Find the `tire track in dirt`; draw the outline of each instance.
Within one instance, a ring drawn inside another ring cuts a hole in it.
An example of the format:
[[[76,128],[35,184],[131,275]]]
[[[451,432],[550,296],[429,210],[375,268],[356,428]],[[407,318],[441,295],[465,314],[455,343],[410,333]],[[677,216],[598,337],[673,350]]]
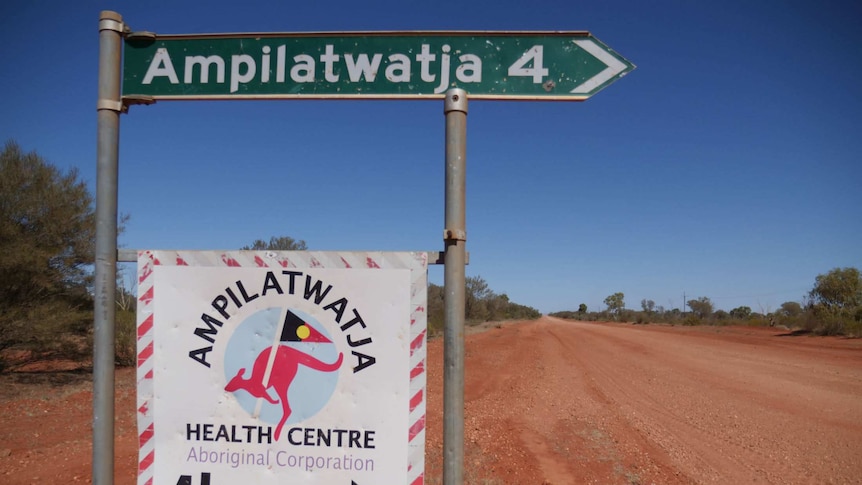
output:
[[[499,483],[550,484],[593,483],[641,483],[644,478],[661,477],[666,484],[672,471],[640,456],[633,458],[621,452],[611,431],[619,417],[608,413],[614,404],[589,383],[592,378],[577,361],[563,339],[549,331],[546,322],[522,324],[471,336],[468,340],[466,371],[466,399],[467,443],[481,449],[483,454],[493,458],[487,465],[503,472]],[[480,441],[473,440],[474,435],[481,435],[497,428],[496,439]]]
[[[544,318],[538,321],[507,325],[467,337],[465,418],[467,483],[514,484],[645,483],[843,483],[856,481],[862,472],[856,458],[862,449],[862,428],[856,423],[862,412],[862,342],[815,339],[793,342],[775,336],[777,331],[734,329],[721,330],[583,323]]]
[[[623,325],[601,325],[549,320],[544,324],[570,347],[600,393],[607,397],[623,418],[618,429],[624,433],[627,427],[666,451],[671,460],[669,464],[685,478],[701,483],[746,483],[754,481],[772,483],[822,483],[824,478],[837,475],[855,481],[862,471],[854,458],[862,448],[862,429],[858,424],[862,391],[859,360],[842,374],[823,380],[824,371],[837,365],[818,352],[816,361],[798,349],[772,348],[767,340],[754,347],[749,341],[737,342],[721,339],[690,338],[685,332],[657,333],[648,328]]]
[[[584,357],[575,357],[581,365],[588,369],[598,393],[603,394],[609,402],[608,413],[614,414],[615,432],[621,442],[631,441],[632,447],[627,451],[646,455],[658,460],[666,467],[673,468],[674,456],[684,455],[692,466],[692,470],[681,469],[678,479],[683,482],[694,481],[713,481],[720,477],[718,469],[733,470],[734,476],[723,476],[724,480],[735,483],[755,470],[737,476],[737,471],[746,464],[735,461],[722,454],[706,459],[712,449],[704,443],[715,442],[717,438],[698,426],[692,426],[678,409],[663,404],[653,391],[658,387],[660,377],[644,377],[642,366],[638,366],[633,356],[638,360],[655,360],[656,354],[641,345],[614,341],[603,335],[590,335],[587,347],[577,346],[572,353]],[[676,446],[657,440],[657,436],[671,436],[682,446]],[[671,401],[678,402],[680,397],[674,396]],[[612,359],[602,358],[602,355],[611,355]],[[552,329],[551,332],[560,332],[560,329]]]
[[[600,413],[591,419],[604,424],[605,430],[613,436],[612,441],[617,444],[618,454],[629,457],[629,461],[635,464],[630,467],[650,472],[651,475],[661,477],[659,483],[690,483],[689,479],[682,477],[669,465],[670,460],[666,451],[654,443],[645,435],[632,427],[628,414],[608,388],[613,378],[611,374],[598,368],[594,363],[608,360],[614,354],[600,355],[605,353],[606,349],[595,347],[595,343],[589,340],[572,341],[570,328],[559,329],[549,324],[544,330],[566,348],[568,357],[574,364],[575,368],[585,376],[586,390],[600,406]],[[589,352],[598,351],[598,358],[589,354],[583,346],[591,347]],[[645,353],[639,347],[629,350],[639,353]],[[643,478],[638,475],[639,479],[632,482],[640,482]],[[613,383],[614,388],[620,387]]]

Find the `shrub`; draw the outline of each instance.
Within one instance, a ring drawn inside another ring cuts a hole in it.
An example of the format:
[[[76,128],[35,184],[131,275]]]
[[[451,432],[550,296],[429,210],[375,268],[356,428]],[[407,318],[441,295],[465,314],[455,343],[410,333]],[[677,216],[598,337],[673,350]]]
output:
[[[130,311],[117,310],[116,314],[115,337],[115,363],[120,366],[133,366],[137,365],[137,339],[136,316],[134,312]]]
[[[92,322],[92,312],[87,309],[83,309],[70,305],[66,302],[54,300],[31,306],[0,309],[0,372],[9,371],[27,364],[55,359],[82,360],[90,354],[92,345],[89,333],[77,330],[85,327],[87,322]]]
[[[845,324],[845,335],[852,337],[862,337],[862,321],[856,320],[849,323]]]
[[[766,327],[770,326],[770,322],[768,318],[761,316],[757,316],[746,320],[744,324],[751,326],[755,326]]]
[[[701,320],[699,316],[695,314],[688,314],[683,320],[682,324],[688,326],[694,326],[699,325],[701,324]]]

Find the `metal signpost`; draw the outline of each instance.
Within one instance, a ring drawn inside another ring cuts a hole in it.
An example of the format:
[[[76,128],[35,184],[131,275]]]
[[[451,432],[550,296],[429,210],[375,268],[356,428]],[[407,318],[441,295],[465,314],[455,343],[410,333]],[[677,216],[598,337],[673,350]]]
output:
[[[444,485],[463,484],[464,341],[466,238],[465,210],[466,120],[468,99],[584,101],[636,67],[586,32],[390,32],[164,35],[130,30],[115,11],[101,13],[98,116],[97,231],[95,302],[93,481],[97,485],[113,483],[114,305],[117,252],[117,184],[119,117],[132,104],[151,104],[159,100],[266,99],[444,99],[446,175],[445,179],[444,278],[445,303],[444,364]],[[121,257],[121,261],[136,261],[134,256]]]
[[[117,242],[119,119],[123,107],[120,97],[120,83],[123,23],[119,14],[112,12],[102,12],[99,24],[100,33],[99,80],[97,110],[97,176],[96,199],[96,240],[94,298],[94,367],[93,472],[94,483],[110,484],[113,480],[114,454],[114,360]]]

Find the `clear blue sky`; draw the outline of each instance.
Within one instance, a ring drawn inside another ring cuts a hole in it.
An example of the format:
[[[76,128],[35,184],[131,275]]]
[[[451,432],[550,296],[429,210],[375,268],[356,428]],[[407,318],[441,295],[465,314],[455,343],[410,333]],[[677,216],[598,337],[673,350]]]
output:
[[[860,60],[862,5],[857,1],[728,1],[362,2],[38,2],[6,0],[0,10],[0,135],[64,168],[76,167],[92,187],[95,181],[96,111],[99,10],[117,10],[133,29],[167,33],[394,30],[587,30],[639,67],[586,102],[471,102],[468,115],[467,186],[468,275],[482,275],[495,291],[545,312],[574,309],[582,302],[597,311],[607,295],[622,290],[628,308],[637,308],[644,297],[668,308],[681,306],[683,297],[709,296],[719,309],[747,305],[755,311],[775,310],[783,301],[799,301],[819,275],[835,267],[862,266],[862,64]],[[322,250],[437,250],[442,249],[444,168],[443,101],[193,101],[135,107],[121,119],[119,207],[132,216],[120,244],[133,249],[233,249],[276,234],[305,239],[310,248]],[[442,267],[430,270],[431,281],[442,283]]]

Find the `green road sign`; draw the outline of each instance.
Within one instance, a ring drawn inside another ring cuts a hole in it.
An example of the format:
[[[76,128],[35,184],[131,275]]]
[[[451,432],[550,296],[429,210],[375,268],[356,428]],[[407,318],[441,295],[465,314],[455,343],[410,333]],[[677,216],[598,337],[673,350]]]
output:
[[[462,88],[474,99],[585,100],[636,67],[587,32],[452,32],[358,33],[169,35],[149,39],[134,34],[125,40],[123,95],[170,99],[391,98],[400,99],[442,98],[449,88]]]

